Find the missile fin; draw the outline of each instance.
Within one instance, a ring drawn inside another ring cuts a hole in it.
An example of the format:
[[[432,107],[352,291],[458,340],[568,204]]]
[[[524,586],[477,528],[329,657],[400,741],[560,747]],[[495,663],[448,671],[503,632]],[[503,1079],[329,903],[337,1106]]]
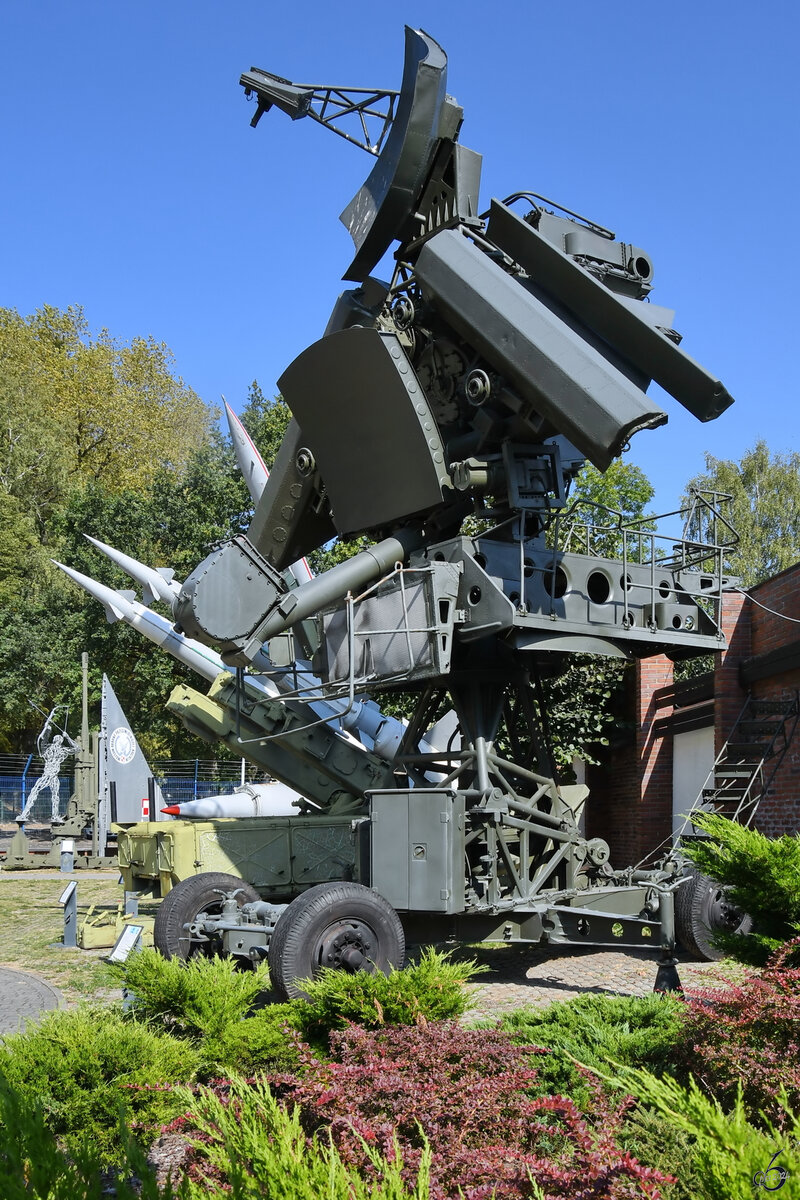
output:
[[[180,589],[180,585],[174,579],[174,571],[168,568],[154,569],[119,550],[85,533],[85,538],[142,587],[142,595],[145,604],[149,606],[157,600],[163,601],[171,607]]]

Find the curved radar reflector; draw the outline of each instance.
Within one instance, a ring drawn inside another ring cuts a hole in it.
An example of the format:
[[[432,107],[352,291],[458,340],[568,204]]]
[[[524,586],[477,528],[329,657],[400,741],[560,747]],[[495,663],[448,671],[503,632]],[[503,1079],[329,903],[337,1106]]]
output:
[[[357,252],[343,279],[362,283],[401,230],[415,208],[437,145],[441,117],[446,97],[446,76],[447,56],[441,47],[426,33],[406,27],[404,72],[397,112],[385,145],[370,175],[340,217],[353,239]]]

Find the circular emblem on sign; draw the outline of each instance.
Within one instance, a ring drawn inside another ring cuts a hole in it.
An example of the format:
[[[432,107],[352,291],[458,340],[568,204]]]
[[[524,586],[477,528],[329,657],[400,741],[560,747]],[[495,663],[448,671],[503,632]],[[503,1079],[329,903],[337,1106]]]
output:
[[[109,749],[114,760],[123,765],[130,763],[136,755],[136,743],[133,733],[126,727],[119,727],[111,733],[109,740]]]

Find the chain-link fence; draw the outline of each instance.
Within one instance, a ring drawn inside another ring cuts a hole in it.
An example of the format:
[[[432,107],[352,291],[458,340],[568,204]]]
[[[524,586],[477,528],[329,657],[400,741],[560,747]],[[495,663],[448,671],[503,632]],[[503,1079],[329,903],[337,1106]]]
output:
[[[240,761],[194,760],[156,760],[151,765],[155,776],[167,804],[175,804],[219,794],[228,794],[244,781],[251,782],[262,779],[264,775],[248,764],[244,764],[244,773]],[[42,760],[37,755],[0,755],[0,824],[12,823],[22,811],[42,771]],[[49,823],[51,814],[50,789],[45,787],[38,795],[28,819],[32,823]],[[74,777],[72,773],[62,773],[59,778],[59,811],[63,817],[67,810],[68,801],[74,790]]]

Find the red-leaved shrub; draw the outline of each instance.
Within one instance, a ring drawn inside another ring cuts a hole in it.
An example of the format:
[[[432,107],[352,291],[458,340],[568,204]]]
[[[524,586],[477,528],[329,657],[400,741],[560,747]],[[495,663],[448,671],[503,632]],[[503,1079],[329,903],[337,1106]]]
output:
[[[800,1105],[800,968],[787,965],[800,948],[800,938],[796,938],[772,955],[760,975],[751,975],[741,984],[718,990],[700,990],[690,998],[684,1036],[676,1050],[684,1065],[723,1105],[733,1102],[740,1085],[750,1119],[758,1121],[760,1112],[780,1124],[786,1115],[778,1100],[779,1089],[786,1088],[792,1108]]]
[[[392,1161],[397,1144],[405,1165],[405,1178],[414,1181],[425,1141],[432,1148],[431,1200],[463,1195],[464,1200],[517,1200],[534,1195],[533,1178],[549,1200],[610,1200],[659,1196],[658,1185],[668,1177],[646,1168],[617,1146],[615,1136],[628,1100],[611,1102],[599,1087],[593,1087],[593,1108],[587,1117],[566,1097],[532,1097],[536,1074],[533,1064],[541,1050],[513,1045],[501,1031],[468,1031],[453,1023],[430,1023],[423,1027],[391,1027],[371,1032],[355,1026],[330,1036],[332,1061],[321,1061],[306,1047],[299,1073],[274,1078],[274,1091],[285,1105],[298,1107],[308,1138],[330,1136],[342,1159],[367,1176],[374,1172],[367,1146]]]

